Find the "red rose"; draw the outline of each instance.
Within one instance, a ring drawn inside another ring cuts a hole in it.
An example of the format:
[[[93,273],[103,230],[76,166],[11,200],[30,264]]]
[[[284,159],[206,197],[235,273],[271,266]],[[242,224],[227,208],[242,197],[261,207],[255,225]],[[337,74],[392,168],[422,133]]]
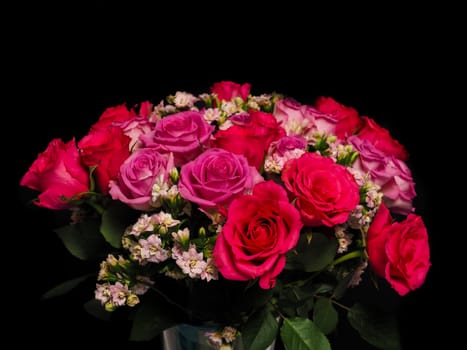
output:
[[[388,155],[392,155],[399,159],[404,161],[408,159],[408,154],[403,145],[400,144],[397,140],[393,139],[388,130],[382,127],[378,124],[372,119],[367,117],[362,117],[363,123],[363,127],[358,133],[359,138],[370,141],[376,148]]]
[[[282,178],[286,187],[296,198],[298,207],[305,225],[314,226],[318,226],[323,225],[331,227],[337,224],[341,224],[347,221],[351,210],[355,209],[360,200],[359,187],[354,178],[344,166],[334,163],[332,159],[321,156],[315,153],[305,153],[299,158],[287,161],[282,172]]]
[[[61,139],[54,139],[49,144],[46,150],[38,156],[21,180],[20,185],[42,192],[39,196],[35,204],[39,206],[57,210],[69,208],[71,206],[69,202],[63,200],[62,197],[71,198],[89,190],[89,171],[81,162],[76,144],[74,139],[65,144]]]
[[[299,213],[288,201],[286,191],[279,185],[271,181],[258,183],[254,188],[252,195],[244,195],[233,200],[229,208],[226,222],[216,241],[213,253],[213,259],[220,273],[227,279],[245,281],[259,278],[259,284],[262,289],[274,288],[276,281],[276,277],[283,269],[285,265],[285,254],[296,245],[302,226]]]
[[[376,274],[386,279],[400,296],[406,295],[409,291],[419,288],[424,282],[428,271],[431,265],[430,261],[430,253],[427,230],[420,216],[413,214],[409,214],[405,220],[401,222],[393,222],[388,209],[382,203],[368,231],[367,242],[367,246],[369,257],[369,261]]]
[[[335,126],[335,134],[337,137],[342,139],[349,136],[353,135],[360,127],[362,122],[357,111],[354,108],[345,106],[337,102],[333,99],[329,97],[321,97],[317,99],[315,104],[318,111],[332,116],[332,119]]]
[[[95,130],[105,129],[114,122],[123,122],[134,118],[136,115],[133,109],[128,110],[125,104],[123,104],[116,106],[107,108],[101,115],[98,120],[90,129]]]
[[[285,135],[285,130],[279,124],[276,119],[272,114],[255,111],[249,111],[250,120],[244,121],[225,130],[219,130],[214,136],[213,147],[223,148],[233,153],[243,155],[247,158],[250,165],[255,167],[259,170],[262,166],[265,155],[269,147],[270,143],[277,140]]]
[[[109,190],[109,182],[116,179],[121,165],[130,155],[129,148],[130,138],[124,134],[122,129],[118,126],[110,126],[104,129],[91,130],[89,134],[82,138],[78,145],[80,150],[83,163],[89,167],[97,166],[94,172],[96,178],[96,182],[100,190],[103,194],[107,194]]]
[[[240,97],[244,101],[246,101],[250,92],[251,84],[247,83],[242,85],[229,81],[224,81],[213,84],[211,88],[211,92],[216,94],[220,101],[224,100],[229,101],[236,97]]]

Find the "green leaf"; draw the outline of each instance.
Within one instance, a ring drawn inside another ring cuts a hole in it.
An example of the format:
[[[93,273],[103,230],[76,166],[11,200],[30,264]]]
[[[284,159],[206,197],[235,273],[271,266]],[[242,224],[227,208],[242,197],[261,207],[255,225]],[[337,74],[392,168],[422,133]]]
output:
[[[71,291],[72,290],[84,281],[89,277],[91,276],[95,276],[95,274],[88,274],[83,276],[72,279],[62,283],[54,287],[42,295],[42,299],[48,299],[63,295]]]
[[[281,328],[281,338],[286,350],[331,350],[330,344],[327,338],[311,320],[304,318],[292,318],[290,319],[286,318]]]
[[[101,320],[107,321],[111,319],[112,313],[113,312],[106,311],[99,301],[95,299],[91,299],[83,305],[84,308],[86,312],[87,312],[93,316]]]
[[[101,225],[100,230],[106,241],[114,247],[119,249],[121,246],[121,238],[127,227],[133,223],[136,216],[135,211],[123,203],[117,201],[113,201],[104,211],[102,217],[102,221]]]
[[[399,350],[401,349],[399,332],[395,315],[376,309],[370,309],[358,303],[357,303],[347,312],[347,317],[351,326],[357,330],[362,338],[371,344],[381,349],[390,350]]]
[[[141,303],[135,313],[129,340],[136,341],[149,341],[166,329],[176,325],[178,323],[176,319],[177,311],[174,307],[161,300],[159,296],[147,298]],[[149,297],[149,294],[144,296]]]
[[[312,272],[321,270],[332,262],[336,254],[337,248],[338,248],[336,239],[327,237],[323,234],[318,232],[314,232],[310,243],[308,245],[306,235],[302,234],[296,248],[298,252],[297,259],[303,266],[304,270],[307,272]]]
[[[105,251],[106,243],[99,231],[99,226],[100,224],[98,219],[87,219],[87,220],[77,224],[71,224],[54,230],[70,253],[76,257],[83,260],[89,260],[105,256]]]
[[[338,320],[338,315],[330,299],[321,297],[316,300],[315,305],[313,309],[313,321],[320,329],[324,334],[328,334],[332,332],[336,328]]]
[[[264,350],[273,342],[277,335],[278,329],[278,322],[267,308],[263,308],[251,316],[241,330],[242,337],[244,346],[246,350]]]

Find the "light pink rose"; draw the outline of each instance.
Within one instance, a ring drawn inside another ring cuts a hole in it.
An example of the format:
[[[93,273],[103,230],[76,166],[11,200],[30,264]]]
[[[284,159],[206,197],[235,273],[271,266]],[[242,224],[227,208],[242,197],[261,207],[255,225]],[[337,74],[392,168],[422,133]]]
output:
[[[276,283],[276,278],[283,269],[286,261],[286,253],[294,247],[297,243],[303,224],[300,220],[300,216],[296,208],[289,203],[286,192],[283,187],[271,181],[260,182],[255,186],[251,195],[244,195],[237,198],[230,205],[226,222],[216,241],[213,253],[214,262],[220,273],[227,279],[245,281],[259,278],[260,288],[267,289],[273,288]]]
[[[25,186],[34,190],[41,192],[37,199],[34,203],[39,206],[57,210],[65,209],[72,206],[70,203],[62,199],[62,197],[71,198],[89,190],[89,169],[82,164],[79,155],[77,147],[74,139],[65,144],[61,139],[53,139],[49,144],[44,152],[40,153],[27,172],[21,179],[20,185]]]
[[[394,290],[402,296],[407,294],[410,291],[419,288],[424,282],[429,269],[431,265],[430,260],[430,253],[427,230],[420,216],[413,214],[409,214],[405,220],[401,222],[394,222],[387,208],[382,203],[368,231],[367,244],[370,265],[378,276],[385,278],[391,285]]]
[[[150,204],[151,200],[153,186],[156,180],[162,177],[164,181],[168,181],[171,171],[174,167],[172,154],[161,154],[154,150],[148,148],[135,151],[121,166],[117,179],[110,182],[110,189],[109,193],[114,200],[118,200],[137,210],[147,211],[151,208]]]
[[[187,200],[198,204],[201,208],[206,209],[215,207],[219,205],[227,207],[233,199],[251,190],[256,183],[263,181],[263,179],[255,167],[249,165],[247,159],[242,155],[238,155],[222,149],[212,148],[203,153],[194,160],[184,165],[181,170],[179,184],[178,184],[181,196]]]
[[[157,122],[155,128],[150,132],[141,136],[140,140],[142,141],[143,147],[152,148],[161,153],[167,153],[172,152],[174,156],[175,165],[180,166],[192,160],[202,153],[204,148],[208,148],[210,136],[214,130],[214,126],[211,126],[203,117],[202,112],[190,111],[185,111],[166,116]]]
[[[281,125],[285,130],[287,135],[302,135],[306,137],[315,128],[313,116],[304,113],[305,106],[291,98],[286,98],[277,100],[275,106],[273,114]]]
[[[153,129],[154,125],[150,123],[148,118],[143,116],[139,116],[129,120],[121,122],[114,122],[113,125],[119,126],[123,131],[123,133],[131,139],[129,146],[130,150],[132,151],[136,149],[141,148],[141,141],[139,140],[140,136],[149,133]]]
[[[383,201],[394,213],[407,214],[412,210],[412,204],[413,200],[416,195],[414,182],[410,170],[404,162],[377,149],[369,140],[361,138],[357,136],[353,136],[347,139],[359,153],[359,157],[356,160],[353,167],[363,173],[369,173],[372,181],[376,184],[380,186],[383,194]]]
[[[330,158],[321,156],[315,153],[305,153],[300,158],[287,161],[282,170],[282,179],[287,189],[295,199],[303,221],[306,225],[313,226],[319,226],[324,225],[329,227],[346,222],[349,216],[351,211],[355,209],[360,200],[359,188],[355,180],[346,167],[333,162]]]

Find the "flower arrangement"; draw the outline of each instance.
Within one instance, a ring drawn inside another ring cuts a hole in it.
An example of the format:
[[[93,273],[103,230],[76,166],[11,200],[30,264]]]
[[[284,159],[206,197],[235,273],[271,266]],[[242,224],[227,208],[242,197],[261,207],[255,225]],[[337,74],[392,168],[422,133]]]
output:
[[[336,328],[341,306],[351,324],[365,340],[379,348],[399,348],[397,328],[373,321],[374,312],[359,302],[349,307],[339,303],[347,289],[356,287],[363,278],[372,278],[375,284],[388,283],[401,297],[422,285],[430,266],[428,235],[422,218],[414,213],[413,200],[416,194],[405,148],[374,120],[328,97],[319,97],[313,105],[306,105],[277,93],[252,95],[250,85],[224,81],[213,84],[209,92],[197,95],[179,91],[155,105],[148,101],[129,108],[124,104],[106,109],[86,135],[77,142],[54,139],[33,163],[20,183],[40,193],[34,203],[54,211],[70,210],[70,223],[55,230],[67,249],[77,258],[96,261],[96,273],[67,281],[48,292],[47,296],[64,294],[89,278],[96,278],[95,300],[89,304],[113,313],[127,313],[133,323],[131,335],[132,340],[149,340],[176,324],[212,324],[220,328],[206,335],[213,348],[231,349],[237,337],[246,349],[263,350],[279,335],[286,349],[331,349],[328,337]]]

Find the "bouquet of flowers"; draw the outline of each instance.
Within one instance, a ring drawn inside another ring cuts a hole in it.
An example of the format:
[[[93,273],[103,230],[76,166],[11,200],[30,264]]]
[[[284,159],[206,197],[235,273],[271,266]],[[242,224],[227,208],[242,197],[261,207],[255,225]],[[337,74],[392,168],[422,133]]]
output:
[[[396,349],[400,346],[396,327],[387,319],[374,321],[376,313],[361,302],[344,306],[341,301],[347,289],[356,287],[363,278],[371,278],[375,285],[387,282],[401,297],[422,285],[430,266],[428,235],[422,218],[414,213],[413,200],[416,194],[405,148],[374,120],[328,97],[320,97],[310,106],[278,93],[252,95],[250,84],[222,81],[212,85],[208,93],[196,94],[179,91],[157,104],[145,101],[135,106],[120,105],[107,108],[83,138],[66,142],[55,138],[33,163],[20,182],[39,193],[34,204],[53,210],[70,210],[70,223],[55,230],[65,246],[77,258],[96,261],[96,272],[67,281],[48,292],[46,296],[63,295],[90,277],[96,279],[95,298],[89,305],[112,313],[127,313],[132,322],[131,340],[149,340],[171,327],[179,324],[212,325],[219,328],[205,335],[213,348],[227,349],[240,340],[246,350],[263,350],[279,336],[287,349],[331,349],[328,337],[336,329],[340,312],[345,312],[350,324],[368,342],[382,349]]]

